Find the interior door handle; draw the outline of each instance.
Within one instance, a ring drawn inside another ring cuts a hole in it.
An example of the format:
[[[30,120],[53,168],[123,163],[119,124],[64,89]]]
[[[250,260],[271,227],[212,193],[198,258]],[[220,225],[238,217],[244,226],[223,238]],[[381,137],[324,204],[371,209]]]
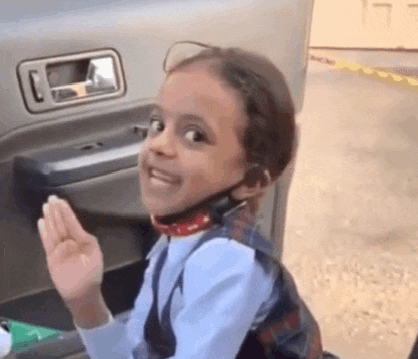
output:
[[[18,65],[18,73],[21,84],[25,102],[29,111],[33,113],[38,113],[76,105],[80,105],[99,100],[105,100],[123,96],[126,90],[120,55],[114,49],[104,49],[95,51],[24,61]]]
[[[114,92],[118,90],[117,78],[113,58],[110,56],[108,57],[92,59],[89,61],[86,80],[82,82],[78,82],[51,88],[51,95],[55,102],[59,102],[78,99],[94,95]]]

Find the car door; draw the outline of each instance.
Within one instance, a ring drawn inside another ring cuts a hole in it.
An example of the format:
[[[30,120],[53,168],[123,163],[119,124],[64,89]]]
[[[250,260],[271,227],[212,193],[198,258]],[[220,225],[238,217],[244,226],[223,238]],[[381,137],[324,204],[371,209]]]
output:
[[[66,333],[61,339],[48,344],[46,349],[31,347],[15,356],[82,358],[84,354],[70,316],[54,288],[47,270],[44,253],[36,227],[42,204],[51,193],[69,200],[86,229],[97,236],[104,254],[105,272],[103,291],[109,307],[115,314],[127,316],[140,286],[145,263],[145,255],[158,236],[150,226],[149,215],[141,203],[137,164],[137,157],[145,137],[150,109],[164,77],[162,65],[167,49],[174,41],[191,40],[223,46],[236,46],[259,52],[269,57],[286,74],[298,111],[302,106],[313,1],[307,0],[275,0],[267,1],[245,0],[131,1],[125,0],[45,1],[2,1],[0,5],[0,232],[0,317],[60,330]],[[292,172],[291,166],[270,193],[261,206],[265,214],[261,228],[273,241],[280,257],[284,226],[287,192]]]

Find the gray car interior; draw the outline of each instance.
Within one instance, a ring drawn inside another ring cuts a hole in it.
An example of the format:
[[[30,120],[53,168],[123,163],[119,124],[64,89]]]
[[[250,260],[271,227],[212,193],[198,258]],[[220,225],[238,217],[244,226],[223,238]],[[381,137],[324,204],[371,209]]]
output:
[[[140,150],[145,137],[148,117],[155,97],[164,78],[162,63],[168,47],[175,41],[192,40],[223,46],[238,46],[267,55],[286,75],[298,111],[302,108],[307,61],[308,44],[313,2],[307,0],[245,1],[100,1],[39,1],[35,7],[30,1],[2,1],[0,8],[0,200],[0,316],[33,324],[69,331],[58,343],[51,343],[15,356],[19,358],[33,357],[52,358],[84,358],[83,349],[69,314],[54,288],[46,266],[45,256],[36,226],[42,204],[51,193],[69,200],[86,229],[97,236],[104,254],[105,268],[104,294],[110,308],[116,315],[126,319],[139,289],[145,265],[145,255],[157,237],[150,224],[148,213],[141,203],[137,164]],[[284,233],[287,195],[293,172],[293,162],[261,205],[264,216],[261,228],[274,243],[276,254],[280,258]]]

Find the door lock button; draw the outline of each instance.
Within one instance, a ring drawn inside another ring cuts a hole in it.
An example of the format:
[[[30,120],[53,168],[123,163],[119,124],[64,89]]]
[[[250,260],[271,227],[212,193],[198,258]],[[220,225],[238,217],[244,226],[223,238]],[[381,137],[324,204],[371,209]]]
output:
[[[41,79],[37,71],[32,69],[29,73],[30,81],[32,90],[34,97],[37,102],[43,102],[44,100],[44,91],[42,90],[42,86]]]

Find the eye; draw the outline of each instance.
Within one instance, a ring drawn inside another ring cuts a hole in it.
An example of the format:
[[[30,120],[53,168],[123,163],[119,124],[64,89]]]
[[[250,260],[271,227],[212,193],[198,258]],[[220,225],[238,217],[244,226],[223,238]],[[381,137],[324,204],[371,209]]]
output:
[[[164,129],[164,124],[160,118],[156,116],[152,116],[150,120],[150,132],[153,133],[158,133],[163,131]]]
[[[206,142],[207,140],[207,139],[204,133],[201,131],[194,129],[190,130],[187,130],[184,135],[184,136],[188,141],[195,142]]]

